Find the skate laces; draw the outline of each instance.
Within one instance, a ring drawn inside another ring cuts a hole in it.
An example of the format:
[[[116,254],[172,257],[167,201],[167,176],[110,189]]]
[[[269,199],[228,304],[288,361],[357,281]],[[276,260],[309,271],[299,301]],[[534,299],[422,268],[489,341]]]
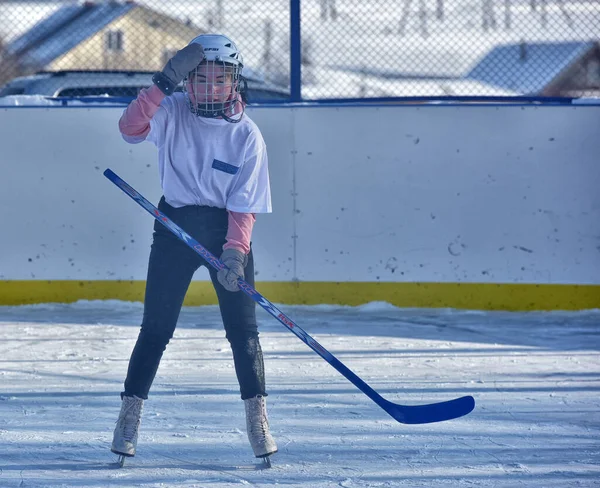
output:
[[[136,435],[139,427],[142,407],[143,407],[143,400],[132,397],[125,397],[124,402],[123,409],[118,421],[121,423],[123,438],[128,441],[132,441]]]
[[[268,428],[268,421],[266,413],[265,403],[262,397],[258,397],[249,403],[249,411],[251,420],[250,425],[253,434],[258,436],[261,442],[265,442],[269,431]]]

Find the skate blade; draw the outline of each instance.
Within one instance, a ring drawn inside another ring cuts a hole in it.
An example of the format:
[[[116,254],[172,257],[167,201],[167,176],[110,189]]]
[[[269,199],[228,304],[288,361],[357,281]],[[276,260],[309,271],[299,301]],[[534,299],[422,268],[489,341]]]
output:
[[[277,452],[277,450],[274,451],[269,453],[261,456],[256,457],[262,460],[262,464],[261,464],[259,469],[268,469],[272,467],[271,462],[271,456]]]
[[[125,462],[126,458],[130,458],[134,457],[134,455],[130,455],[118,452],[111,450],[113,453],[118,455],[117,463],[120,468],[124,467]]]

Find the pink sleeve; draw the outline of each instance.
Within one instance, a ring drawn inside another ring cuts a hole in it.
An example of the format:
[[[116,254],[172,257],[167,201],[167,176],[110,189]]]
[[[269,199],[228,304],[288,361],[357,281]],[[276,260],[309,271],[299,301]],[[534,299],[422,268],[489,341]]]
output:
[[[130,103],[119,120],[119,129],[128,142],[132,142],[128,138],[134,139],[138,142],[145,139],[150,130],[150,121],[159,108],[161,103],[165,96],[155,84],[150,87],[142,89],[135,100]]]
[[[251,213],[241,213],[228,211],[228,229],[226,237],[227,242],[223,245],[223,250],[231,248],[235,249],[247,255],[250,251],[250,243],[253,226],[255,222],[255,214]]]

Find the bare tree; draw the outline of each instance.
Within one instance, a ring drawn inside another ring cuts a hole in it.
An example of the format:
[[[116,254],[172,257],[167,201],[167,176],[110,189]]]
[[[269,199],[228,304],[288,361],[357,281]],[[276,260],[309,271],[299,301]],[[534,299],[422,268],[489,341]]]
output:
[[[482,0],[482,26],[484,31],[488,31],[490,28],[496,31],[497,25],[494,7],[492,0]]]
[[[6,49],[6,45],[2,38],[0,38],[0,87],[15,77],[21,74],[19,69],[18,60],[13,56],[8,53]]]
[[[423,38],[427,38],[429,35],[427,21],[428,23],[428,15],[426,3],[426,0],[420,0],[418,15],[419,19],[421,34]]]
[[[264,20],[264,50],[262,58],[262,65],[264,70],[269,78],[272,70],[273,58],[273,21],[269,18]]]
[[[401,37],[405,35],[411,8],[411,0],[404,0],[404,3],[402,11],[402,16],[400,20],[399,25],[398,32]]]
[[[547,12],[547,0],[541,0],[541,6],[540,4],[541,10],[541,24],[544,29],[547,28],[548,23]]]
[[[444,0],[437,0],[436,3],[436,19],[440,21],[444,21]]]
[[[563,0],[557,0],[557,2],[565,20],[567,24],[570,29],[574,29],[574,25],[573,20],[570,14],[565,5]]]
[[[512,22],[511,1],[513,0],[504,0],[505,11],[504,12],[504,24],[505,30],[511,30],[512,26]]]
[[[320,0],[320,4],[321,20],[325,22],[328,18],[333,21],[337,20],[338,14],[336,4],[336,0]]]
[[[216,10],[215,19],[217,29],[223,29],[224,27],[224,16],[223,1],[221,0],[216,0],[216,5],[215,12]]]

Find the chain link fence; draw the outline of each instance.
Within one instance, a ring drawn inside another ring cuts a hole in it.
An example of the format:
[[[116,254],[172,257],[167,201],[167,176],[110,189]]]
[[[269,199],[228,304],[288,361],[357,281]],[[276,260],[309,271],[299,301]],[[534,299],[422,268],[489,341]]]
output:
[[[251,101],[281,100],[388,99],[403,97],[563,97],[600,96],[600,0],[257,0],[253,2],[234,0],[175,0],[164,2],[158,0],[86,2],[64,1],[11,1],[0,3],[0,83],[3,95],[36,94],[51,96],[99,95],[134,96],[141,86],[149,86],[151,73],[160,69],[171,55],[200,33],[223,33],[233,39],[244,54]],[[28,79],[18,77],[44,72]]]

